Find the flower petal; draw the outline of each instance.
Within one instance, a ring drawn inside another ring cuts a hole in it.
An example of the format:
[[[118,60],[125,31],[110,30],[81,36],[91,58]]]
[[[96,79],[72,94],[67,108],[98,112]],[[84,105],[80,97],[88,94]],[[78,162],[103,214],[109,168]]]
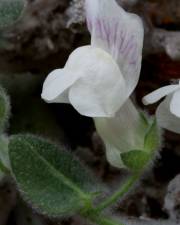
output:
[[[70,70],[62,69],[57,69],[55,70],[49,74],[45,81],[43,85],[43,88],[41,96],[45,101],[51,103],[51,102],[56,103],[69,103],[68,96],[68,90],[71,85],[80,77],[80,74],[76,72],[71,72]]]
[[[173,95],[170,105],[170,109],[171,113],[178,117],[179,117],[180,120],[180,90],[179,90],[177,91],[173,94]]]
[[[156,113],[157,121],[159,125],[163,128],[173,132],[178,133],[180,134],[180,119],[170,112],[170,105],[172,98],[172,94],[171,96],[167,96],[165,100],[158,106]]]
[[[97,131],[103,140],[106,146],[106,150],[108,158],[108,161],[113,165],[117,167],[121,167],[122,163],[117,166],[117,164],[121,162],[118,156],[118,152],[119,152],[119,156],[122,152],[127,152],[133,149],[142,149],[144,144],[144,134],[146,127],[142,125],[140,116],[132,102],[129,99],[121,108],[118,112],[116,116],[113,118],[96,118],[94,119]]]
[[[137,15],[125,12],[116,2],[115,0],[86,0],[86,14],[88,27],[91,34],[92,40],[92,46],[98,47],[103,49],[112,55],[112,56],[116,61],[119,65],[126,82],[127,87],[126,91],[127,97],[131,94],[137,84],[139,77],[141,65],[142,53],[143,40],[144,32],[142,22],[140,18]]]
[[[170,94],[177,90],[179,87],[180,89],[180,86],[178,85],[169,85],[158,89],[147,95],[142,99],[144,105],[152,104],[158,101],[162,98],[165,97],[165,96]]]
[[[70,56],[66,66],[67,70],[77,71],[81,71],[83,74],[79,80],[73,84],[69,91],[69,99],[71,103],[78,112],[83,115],[91,117],[112,117],[117,111],[124,103],[126,99],[125,92],[125,82],[120,70],[118,66],[111,56],[103,50],[87,46],[78,49]]]

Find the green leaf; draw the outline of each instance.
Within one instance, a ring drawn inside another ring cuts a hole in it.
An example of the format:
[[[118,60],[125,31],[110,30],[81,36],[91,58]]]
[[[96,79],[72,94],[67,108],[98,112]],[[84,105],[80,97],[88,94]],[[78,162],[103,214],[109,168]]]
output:
[[[5,28],[12,25],[12,24],[16,22],[21,15],[25,5],[25,0],[0,0],[0,29]]]
[[[127,167],[128,168],[134,172],[139,172],[143,169],[150,159],[150,155],[148,153],[141,150],[131,150],[133,151],[126,152],[121,154],[121,157],[124,163]]]
[[[57,147],[50,143],[34,136],[24,135],[17,135],[10,138],[9,151],[12,172],[19,188],[22,191],[23,197],[42,213],[54,217],[71,215],[81,210],[85,210],[89,205],[94,191],[96,191],[96,182],[88,171],[83,167],[79,161],[72,156],[69,152]]]
[[[10,112],[10,103],[9,98],[6,93],[2,87],[0,87],[0,132],[2,132],[5,128],[7,124],[9,118]]]
[[[160,132],[157,125],[156,119],[154,119],[150,125],[148,130],[145,136],[144,143],[144,147],[145,151],[149,152],[150,154],[153,151],[157,150],[159,148],[160,144]]]

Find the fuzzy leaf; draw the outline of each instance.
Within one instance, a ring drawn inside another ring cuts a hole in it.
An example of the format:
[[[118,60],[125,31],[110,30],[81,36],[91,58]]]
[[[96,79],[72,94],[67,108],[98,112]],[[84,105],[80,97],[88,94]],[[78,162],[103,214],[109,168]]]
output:
[[[0,87],[0,132],[2,132],[6,126],[9,118],[10,110],[10,103],[9,98],[3,88]]]
[[[156,120],[154,119],[151,125],[150,125],[148,130],[145,136],[144,143],[144,148],[147,152],[151,153],[150,152],[157,150],[160,145],[160,136],[159,131]]]
[[[9,149],[10,160],[13,174],[16,180],[17,184],[25,199],[33,205],[40,213],[45,214],[51,217],[65,216],[69,216],[81,210],[86,209],[88,204],[89,204],[95,190],[96,182],[86,169],[81,165],[79,161],[73,158],[72,154],[62,149],[57,147],[50,143],[34,136],[24,135],[13,136],[10,140]]]
[[[121,157],[124,163],[127,167],[128,168],[134,172],[136,173],[137,172],[141,171],[150,159],[150,155],[147,153],[141,150],[131,150],[133,151],[126,152],[121,154]]]
[[[16,22],[21,15],[25,5],[25,0],[0,0],[0,29],[5,28],[12,25],[15,21]]]

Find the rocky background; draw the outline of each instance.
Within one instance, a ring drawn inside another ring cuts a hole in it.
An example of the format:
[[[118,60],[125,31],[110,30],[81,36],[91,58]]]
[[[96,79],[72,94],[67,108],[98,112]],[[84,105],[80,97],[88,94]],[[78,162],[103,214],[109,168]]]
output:
[[[96,133],[92,119],[80,116],[70,105],[46,104],[40,99],[40,95],[43,81],[50,71],[63,66],[72,50],[79,46],[89,44],[90,36],[87,30],[84,19],[83,0],[28,0],[26,8],[22,17],[13,27],[6,29],[0,42],[0,82],[7,90],[10,96],[12,112],[8,130],[8,134],[25,133],[32,133],[45,137],[58,143],[62,143],[70,148],[96,173],[100,180],[106,183],[112,190],[123,181],[128,172],[117,170],[109,166],[105,159],[103,144]],[[143,18],[145,29],[145,40],[141,78],[134,97],[139,107],[143,109],[141,102],[142,96],[159,87],[167,84],[175,79],[180,79],[180,0],[118,0],[120,4],[129,11],[137,13]],[[180,136],[169,132],[165,132],[165,143],[155,163],[144,175],[136,188],[112,209],[113,214],[119,218],[123,217],[135,218],[127,224],[148,224],[152,225],[165,224],[173,225],[180,224]],[[0,185],[0,225],[55,225],[59,224],[68,225],[78,225],[87,223],[75,217],[58,221],[51,221],[36,214],[31,208],[26,206],[19,196],[13,183],[7,177]],[[150,114],[154,112],[156,106],[146,108]],[[164,222],[157,222],[163,218]]]

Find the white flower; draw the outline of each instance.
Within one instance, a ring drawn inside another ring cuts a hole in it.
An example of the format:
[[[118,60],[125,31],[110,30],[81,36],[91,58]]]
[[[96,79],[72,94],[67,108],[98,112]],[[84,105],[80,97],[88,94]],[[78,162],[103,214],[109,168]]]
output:
[[[177,133],[180,133],[180,82],[179,80],[179,84],[175,84],[166,86],[159,89],[149,94],[143,98],[143,102],[145,105],[152,104],[158,101],[164,97],[167,97],[160,104],[157,109],[156,114],[157,120],[159,124],[161,127]]]
[[[105,144],[106,148],[106,154],[108,162],[113,166],[121,168],[125,166],[121,158],[121,153],[129,152],[135,150],[144,150],[144,139],[147,129],[147,124],[143,120],[141,116],[132,102],[129,98],[124,105],[120,109],[117,114],[115,118],[100,118],[94,119],[97,131],[103,140]]]
[[[114,0],[85,0],[86,14],[88,27],[91,34],[91,45],[78,48],[70,56],[64,68],[55,70],[48,76],[43,85],[42,98],[49,103],[71,103],[78,112],[83,115],[93,117],[113,117],[120,108],[130,96],[138,82],[141,65],[143,38],[143,34],[144,34],[142,22],[138,16],[130,13],[126,13]]]

